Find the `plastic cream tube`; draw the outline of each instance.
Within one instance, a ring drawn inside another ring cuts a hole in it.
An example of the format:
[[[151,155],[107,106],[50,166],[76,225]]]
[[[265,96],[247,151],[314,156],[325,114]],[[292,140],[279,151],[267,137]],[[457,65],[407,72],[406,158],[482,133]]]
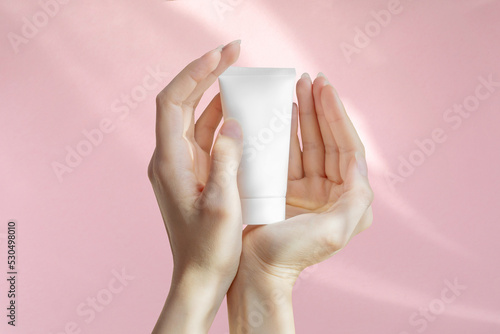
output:
[[[285,219],[287,182],[290,142],[291,120],[296,73],[294,68],[261,68],[229,67],[219,78],[219,82],[223,114],[224,119],[233,118],[239,122],[243,131],[243,155],[237,177],[242,209],[243,224],[251,225],[276,223]]]

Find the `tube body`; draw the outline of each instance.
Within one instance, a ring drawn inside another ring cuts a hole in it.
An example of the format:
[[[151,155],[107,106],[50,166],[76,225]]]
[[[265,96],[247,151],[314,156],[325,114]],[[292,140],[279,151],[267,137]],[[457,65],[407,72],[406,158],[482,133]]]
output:
[[[285,219],[287,183],[290,141],[291,118],[296,71],[292,68],[259,68],[229,67],[219,78],[219,82],[223,114],[224,119],[231,118],[236,119],[242,127],[244,144],[242,161],[238,170],[238,185],[242,208],[243,224],[251,225],[276,223]]]

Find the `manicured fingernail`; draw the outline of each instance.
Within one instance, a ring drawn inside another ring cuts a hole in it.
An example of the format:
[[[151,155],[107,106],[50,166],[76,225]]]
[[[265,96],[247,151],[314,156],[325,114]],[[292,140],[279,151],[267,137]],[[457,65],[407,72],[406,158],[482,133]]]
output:
[[[231,45],[237,44],[241,44],[241,39],[237,39],[239,40],[235,40],[229,43],[225,46],[224,47],[224,48]]]
[[[356,152],[355,155],[355,157],[357,165],[359,171],[363,176],[367,176],[367,163],[365,158],[360,152]]]
[[[318,77],[323,77],[325,80],[326,84],[329,84],[329,82],[326,76],[321,72],[319,72],[317,76]]]
[[[224,45],[219,45],[218,47],[211,51],[214,52],[222,52]]]
[[[307,78],[310,79],[310,75],[306,72],[302,74],[301,78],[303,79]]]
[[[222,127],[221,128],[220,132],[222,135],[230,137],[234,139],[242,139],[242,130],[240,125],[236,120],[232,119],[226,119]]]

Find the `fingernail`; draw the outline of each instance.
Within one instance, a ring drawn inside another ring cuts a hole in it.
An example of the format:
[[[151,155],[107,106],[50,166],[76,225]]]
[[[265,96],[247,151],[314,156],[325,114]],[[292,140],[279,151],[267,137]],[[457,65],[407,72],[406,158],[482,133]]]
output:
[[[219,45],[218,47],[211,51],[214,52],[222,52],[224,45]]]
[[[329,82],[326,76],[321,72],[319,72],[317,76],[318,77],[323,77],[325,80],[327,85],[328,83],[329,85]]]
[[[360,173],[361,174],[366,177],[367,175],[367,163],[365,158],[360,152],[356,152],[355,155],[355,157],[358,169]]]
[[[239,40],[235,40],[229,43],[225,46],[224,47],[224,48],[231,45],[237,44],[241,44],[241,39],[237,39]]]
[[[241,139],[242,137],[242,130],[240,125],[236,120],[232,119],[226,119],[222,127],[221,128],[220,132],[222,135],[230,137],[234,139]]]
[[[301,77],[303,79],[307,78],[310,79],[310,75],[306,72],[304,72]]]

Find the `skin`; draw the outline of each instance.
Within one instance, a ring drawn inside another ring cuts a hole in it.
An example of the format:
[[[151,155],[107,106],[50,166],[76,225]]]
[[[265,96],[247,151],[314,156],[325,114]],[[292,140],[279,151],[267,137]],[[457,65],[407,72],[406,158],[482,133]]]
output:
[[[292,288],[301,271],[328,258],[346,246],[352,237],[371,226],[373,193],[368,181],[364,147],[337,94],[324,75],[320,73],[313,83],[306,72],[297,83],[298,106],[294,104],[292,116],[291,145],[287,193],[287,220],[276,224],[247,226],[244,231],[242,253],[238,273],[228,293],[228,308],[231,333],[294,333],[292,301]],[[303,150],[301,150],[297,131],[300,120]]]
[[[216,95],[195,124],[194,111],[202,95],[221,73],[237,60],[240,50],[239,40],[209,52],[192,62],[157,96],[156,147],[148,168],[148,174],[160,208],[170,242],[174,263],[170,292],[152,333],[207,333],[226,292],[231,333],[294,333],[294,325],[291,292],[296,279],[303,269],[328,258],[341,249],[357,234],[369,227],[372,221],[371,205],[373,193],[368,182],[364,148],[335,90],[323,75],[319,75],[313,82],[306,73],[297,83],[298,106],[294,104],[293,111],[287,197],[287,220],[269,225],[248,226],[242,231],[241,210],[236,179],[236,172],[241,159],[243,142],[241,128],[235,120],[226,119],[214,143],[214,133],[222,117],[220,95]],[[302,135],[302,150],[297,133],[299,121]]]

